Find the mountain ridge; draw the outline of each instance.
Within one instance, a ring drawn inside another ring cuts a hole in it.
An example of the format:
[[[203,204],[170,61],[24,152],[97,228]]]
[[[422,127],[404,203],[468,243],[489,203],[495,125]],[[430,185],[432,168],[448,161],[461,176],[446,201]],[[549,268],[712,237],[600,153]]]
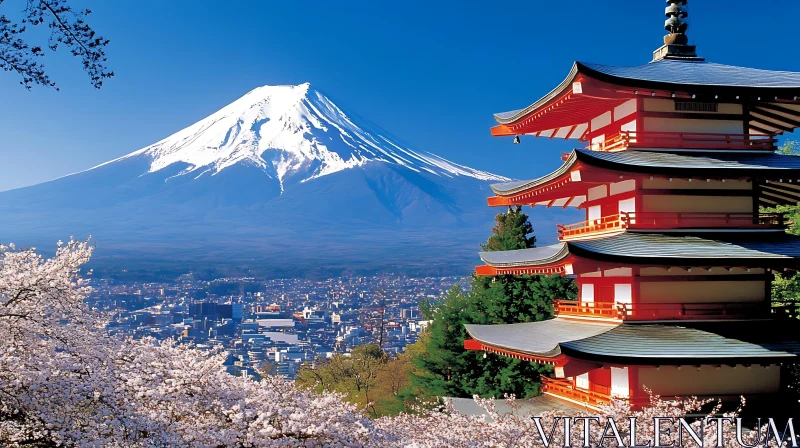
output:
[[[393,135],[356,115],[348,114],[308,83],[295,86],[262,86],[251,91],[203,119],[148,146],[89,169],[34,186],[0,192],[0,212],[8,218],[0,222],[0,239],[25,244],[45,245],[72,235],[85,237],[91,234],[113,257],[114,251],[169,258],[169,252],[194,250],[198,259],[216,253],[219,259],[250,259],[268,263],[370,266],[391,261],[391,265],[435,263],[466,269],[474,264],[477,244],[489,234],[495,212],[486,206],[485,198],[492,195],[488,183],[506,181],[505,177],[467,167],[409,146]],[[554,228],[553,214],[547,211],[534,217],[544,231]],[[555,239],[546,232],[537,232],[541,242]]]
[[[200,170],[198,177],[210,172],[211,176],[237,163],[251,163],[282,183],[285,177],[296,174],[305,167],[311,175],[301,178],[302,182],[374,161],[403,165],[413,170],[424,170],[436,175],[450,175],[474,177],[483,180],[504,181],[508,178],[456,164],[433,154],[404,147],[383,135],[385,131],[354,123],[344,111],[308,83],[298,85],[262,86],[254,89],[207,117],[149,146],[99,166],[138,156],[149,156],[152,160],[150,172],[158,171],[180,161],[191,166],[177,175],[188,175]],[[330,127],[335,128],[342,143],[327,135]],[[269,161],[264,158],[265,154],[270,154]]]

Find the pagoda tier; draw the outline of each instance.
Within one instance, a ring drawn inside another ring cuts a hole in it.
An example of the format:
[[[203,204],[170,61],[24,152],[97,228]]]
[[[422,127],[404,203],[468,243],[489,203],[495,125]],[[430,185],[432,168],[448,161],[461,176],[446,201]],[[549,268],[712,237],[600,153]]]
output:
[[[800,354],[800,323],[794,320],[725,322],[635,323],[608,324],[600,322],[578,321],[557,318],[548,321],[502,325],[466,325],[467,331],[472,338],[486,348],[521,354],[544,360],[552,360],[557,364],[571,360],[585,361],[588,368],[594,362],[598,365],[675,365],[728,364],[731,359],[746,364],[779,363],[796,360]],[[573,370],[573,374],[587,373],[588,369],[581,372]],[[530,334],[538,334],[539,338],[530,338]]]
[[[780,364],[796,362],[800,349],[800,322],[795,320],[775,321],[706,322],[643,324],[631,323],[611,324],[593,321],[579,321],[557,318],[549,321],[504,325],[465,325],[470,337],[464,344],[467,349],[478,350],[554,366],[555,378],[544,380],[545,392],[561,398],[592,406],[609,402],[612,396],[627,398],[635,405],[645,405],[648,399],[645,387],[662,397],[703,396],[736,399],[743,392],[753,398],[779,392]]]
[[[535,274],[560,273],[567,275],[580,275],[610,269],[635,266],[688,267],[699,266],[722,267],[754,267],[778,269],[797,268],[800,264],[800,238],[783,232],[762,232],[756,233],[720,232],[711,237],[706,233],[696,234],[701,236],[628,231],[618,234],[601,238],[568,241],[548,246],[510,251],[481,252],[480,256],[486,265],[477,268],[478,275]]]
[[[480,253],[484,264],[476,269],[479,276],[559,274],[576,278],[578,299],[552,298],[556,319],[537,323],[492,326],[466,325],[470,336],[464,347],[555,366],[555,378],[543,378],[544,392],[569,401],[594,406],[608,402],[613,394],[631,399],[634,404],[646,404],[645,387],[664,397],[774,397],[780,386],[780,364],[798,363],[800,336],[796,305],[771,302],[773,272],[800,268],[800,238],[786,234],[783,216],[762,213],[760,208],[800,203],[800,157],[776,154],[777,135],[800,127],[800,74],[714,64],[698,57],[686,34],[687,0],[667,2],[664,44],[653,53],[653,62],[639,66],[617,67],[576,62],[567,78],[547,95],[526,108],[494,115],[498,125],[490,130],[494,136],[514,136],[515,144],[528,140],[527,136],[578,139],[587,145],[564,156],[561,168],[538,179],[495,184],[489,206],[542,205],[549,207],[576,207],[586,211],[585,222],[558,226],[560,244],[514,251]]]
[[[800,349],[800,327],[796,305],[770,302],[771,271],[800,267],[800,238],[780,232],[720,232],[711,238],[692,235],[628,232],[600,238],[563,242],[555,245],[519,250],[480,253],[486,265],[477,268],[479,275],[559,274],[574,276],[578,284],[578,300],[554,300],[555,320],[511,325],[466,325],[471,339],[465,341],[465,348],[554,366],[556,378],[543,380],[545,392],[561,399],[593,407],[608,402],[613,395],[629,399],[634,406],[647,405],[646,387],[662,397],[705,396],[734,400],[744,393],[750,398],[766,398],[779,390],[781,364],[796,362]]]
[[[615,149],[622,149],[620,132],[638,132],[638,139],[648,139],[647,133],[688,133],[667,138],[673,148],[704,149],[714,148],[769,149],[773,144],[760,144],[755,136],[769,136],[792,131],[800,125],[800,74],[732,66],[701,61],[666,59],[640,66],[618,67],[576,62],[567,78],[549,94],[524,109],[495,114],[498,125],[491,130],[494,136],[532,135],[538,137],[573,139],[592,142],[597,149],[610,145]],[[715,138],[697,138],[696,133],[717,134]],[[665,139],[649,139],[663,144]]]
[[[563,165],[552,173],[537,179],[494,184],[490,187],[496,195],[488,200],[489,206],[536,205],[586,208],[594,201],[616,195],[685,196],[732,197],[758,197],[758,205],[796,204],[800,199],[800,157],[770,153],[761,155],[725,154],[690,155],[677,153],[634,150],[619,152],[600,152],[576,148],[566,159]],[[677,212],[690,212],[676,208]],[[748,213],[753,211],[750,203]]]

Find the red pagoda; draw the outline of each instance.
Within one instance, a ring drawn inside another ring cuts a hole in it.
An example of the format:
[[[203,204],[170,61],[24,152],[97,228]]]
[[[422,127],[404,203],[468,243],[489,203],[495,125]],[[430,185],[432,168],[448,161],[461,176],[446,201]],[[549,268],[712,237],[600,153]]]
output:
[[[587,146],[564,155],[562,167],[542,178],[492,185],[495,196],[488,200],[490,206],[576,207],[586,211],[586,221],[558,227],[559,244],[515,251],[480,253],[484,264],[476,269],[479,275],[559,274],[574,277],[579,287],[578,301],[554,300],[555,318],[547,321],[505,325],[467,325],[467,348],[554,366],[554,378],[543,378],[544,394],[592,408],[616,396],[629,399],[634,407],[648,402],[646,388],[663,397],[770,398],[780,391],[782,366],[796,362],[800,347],[797,319],[787,319],[769,296],[774,272],[797,268],[800,263],[800,239],[786,234],[782,216],[759,213],[760,207],[799,203],[800,197],[800,157],[776,154],[776,136],[800,127],[800,74],[721,65],[700,59],[686,37],[686,0],[668,0],[665,45],[654,52],[654,61],[640,66],[618,67],[576,62],[565,80],[544,97],[524,109],[496,114],[495,136],[557,138],[578,140]]]

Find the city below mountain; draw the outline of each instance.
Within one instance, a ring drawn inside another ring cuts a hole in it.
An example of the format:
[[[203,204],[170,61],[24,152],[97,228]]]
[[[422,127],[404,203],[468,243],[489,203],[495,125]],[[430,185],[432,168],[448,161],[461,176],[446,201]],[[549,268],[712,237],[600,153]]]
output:
[[[495,211],[485,206],[490,184],[508,179],[454,163],[430,153],[414,150],[384,130],[346,113],[308,83],[295,86],[266,86],[257,88],[210,116],[150,146],[85,171],[34,186],[0,193],[0,242],[51,249],[58,239],[92,237],[98,248],[94,261],[101,269],[133,269],[141,263],[166,269],[214,269],[216,274],[243,270],[261,275],[289,276],[373,272],[441,273],[466,272],[478,261],[476,253],[490,231]],[[545,211],[534,214],[533,225],[538,230],[553,229],[553,215]],[[536,232],[543,243],[555,236]]]

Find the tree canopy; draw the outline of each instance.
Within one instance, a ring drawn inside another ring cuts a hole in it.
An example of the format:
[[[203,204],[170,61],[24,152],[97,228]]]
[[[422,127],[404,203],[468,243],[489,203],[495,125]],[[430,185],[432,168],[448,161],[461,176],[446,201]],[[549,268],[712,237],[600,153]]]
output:
[[[319,393],[326,392],[342,393],[347,401],[367,411],[370,416],[375,417],[394,415],[409,410],[414,405],[429,398],[426,392],[415,388],[410,381],[415,368],[410,359],[424,347],[425,335],[421,340],[408,346],[406,350],[395,359],[390,358],[375,344],[356,346],[351,353],[334,355],[331,359],[302,366],[295,381],[299,387],[313,390]]]
[[[497,355],[464,350],[463,341],[469,337],[463,324],[505,324],[540,321],[553,317],[552,300],[576,298],[576,287],[573,281],[560,276],[512,276],[480,277],[473,274],[469,290],[465,292],[459,285],[453,288],[441,300],[425,303],[421,306],[424,315],[431,320],[427,348],[413,359],[423,373],[415,375],[413,380],[419,387],[439,396],[468,397],[475,395],[487,397],[502,397],[505,393],[523,397],[539,395],[540,375],[550,371],[549,367]],[[486,251],[525,249],[536,246],[532,225],[519,206],[498,215],[491,235],[482,247]]]
[[[97,34],[85,21],[86,16],[91,15],[91,9],[75,10],[69,4],[68,0],[24,0],[25,7],[18,18],[0,14],[0,69],[19,75],[21,85],[30,90],[33,84],[55,88],[56,84],[47,73],[44,66],[40,61],[46,54],[43,46],[29,43],[26,37],[30,28],[45,25],[50,29],[46,47],[53,52],[64,46],[75,57],[80,58],[83,70],[88,74],[92,86],[99,89],[105,80],[114,76],[114,72],[107,67],[105,50],[109,40]],[[5,0],[0,0],[0,7],[4,6]]]

